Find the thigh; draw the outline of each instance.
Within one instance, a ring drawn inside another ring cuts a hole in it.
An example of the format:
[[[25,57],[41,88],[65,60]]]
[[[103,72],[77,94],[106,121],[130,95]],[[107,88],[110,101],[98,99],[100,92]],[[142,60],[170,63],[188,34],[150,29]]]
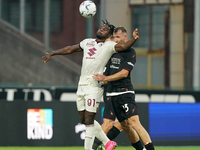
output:
[[[85,95],[85,109],[89,112],[91,112],[96,113],[99,106],[99,104],[102,98],[103,90],[100,88],[88,88],[88,91],[92,91],[88,93]]]
[[[86,110],[85,103],[85,96],[83,95],[77,95],[77,97],[78,97],[76,102],[77,108],[78,111],[82,111]]]
[[[137,106],[135,102],[135,95],[131,93],[125,93],[127,94],[117,95],[119,96],[114,96],[112,99],[113,104],[115,113],[119,121],[120,122],[124,121],[124,120],[129,118],[130,117],[134,115],[137,115],[138,113]]]
[[[79,111],[84,111],[85,109],[85,95],[83,86],[78,86],[77,94],[77,98],[76,103],[78,112]]]
[[[103,124],[101,126],[102,128],[105,133],[106,134],[107,134],[109,130],[113,127],[114,123],[114,120],[109,119],[105,118],[103,120]]]
[[[78,96],[76,103],[77,103],[77,107],[78,111],[88,110],[86,111],[96,113],[97,109],[102,98],[103,90],[102,88],[94,87],[89,85],[87,86],[79,86],[77,92],[77,98]]]
[[[110,119],[114,121],[116,117],[114,111],[112,104],[112,99],[111,101],[112,97],[108,96],[104,96],[104,103],[105,105],[103,117],[104,118]]]
[[[139,117],[139,115],[133,115],[135,116],[130,116],[132,117],[128,118],[128,120],[130,123],[132,127],[137,127],[141,125]]]

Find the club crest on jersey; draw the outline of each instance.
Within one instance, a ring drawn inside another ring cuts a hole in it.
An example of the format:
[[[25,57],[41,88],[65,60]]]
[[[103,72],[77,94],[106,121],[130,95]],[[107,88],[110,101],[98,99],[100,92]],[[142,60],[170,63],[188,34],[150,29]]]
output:
[[[91,47],[93,47],[95,45],[95,41],[93,41],[91,42],[86,44],[86,46]]]

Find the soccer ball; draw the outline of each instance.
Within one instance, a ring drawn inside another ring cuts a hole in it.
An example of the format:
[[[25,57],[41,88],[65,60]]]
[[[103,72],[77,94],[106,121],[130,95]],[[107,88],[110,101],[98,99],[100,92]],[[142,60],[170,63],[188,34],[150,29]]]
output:
[[[96,12],[96,7],[95,3],[91,2],[93,1],[85,0],[87,1],[84,1],[80,4],[79,9],[81,15],[86,18],[90,18],[94,16]]]

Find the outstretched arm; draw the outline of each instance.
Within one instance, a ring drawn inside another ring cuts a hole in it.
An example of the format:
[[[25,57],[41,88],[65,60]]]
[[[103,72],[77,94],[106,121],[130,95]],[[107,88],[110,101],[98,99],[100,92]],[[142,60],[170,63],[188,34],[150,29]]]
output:
[[[125,43],[126,44],[117,44],[115,45],[115,49],[117,52],[125,50],[131,47],[136,41],[139,37],[139,33],[137,27],[133,32],[133,38]]]
[[[78,43],[77,45],[69,46],[63,48],[55,51],[49,52],[51,53],[46,53],[46,55],[42,57],[43,59],[43,61],[41,62],[45,63],[51,59],[53,57],[51,56],[58,55],[65,55],[70,54],[76,52],[80,52],[83,50],[79,47]]]
[[[104,84],[107,84],[108,81],[112,81],[119,80],[128,76],[129,72],[128,70],[124,69],[122,69],[122,70],[112,75],[107,76],[103,75],[103,76],[99,74],[95,74],[93,75],[93,79],[97,81],[103,81]]]

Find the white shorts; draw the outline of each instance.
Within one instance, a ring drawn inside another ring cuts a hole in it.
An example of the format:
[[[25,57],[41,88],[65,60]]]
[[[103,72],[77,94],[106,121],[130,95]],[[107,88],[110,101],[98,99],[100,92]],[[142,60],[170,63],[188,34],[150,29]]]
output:
[[[78,98],[76,104],[77,102],[77,107],[78,111],[88,110],[86,111],[91,112],[92,112],[96,113],[103,95],[103,90],[102,88],[89,85],[79,85],[78,87],[77,94]]]

